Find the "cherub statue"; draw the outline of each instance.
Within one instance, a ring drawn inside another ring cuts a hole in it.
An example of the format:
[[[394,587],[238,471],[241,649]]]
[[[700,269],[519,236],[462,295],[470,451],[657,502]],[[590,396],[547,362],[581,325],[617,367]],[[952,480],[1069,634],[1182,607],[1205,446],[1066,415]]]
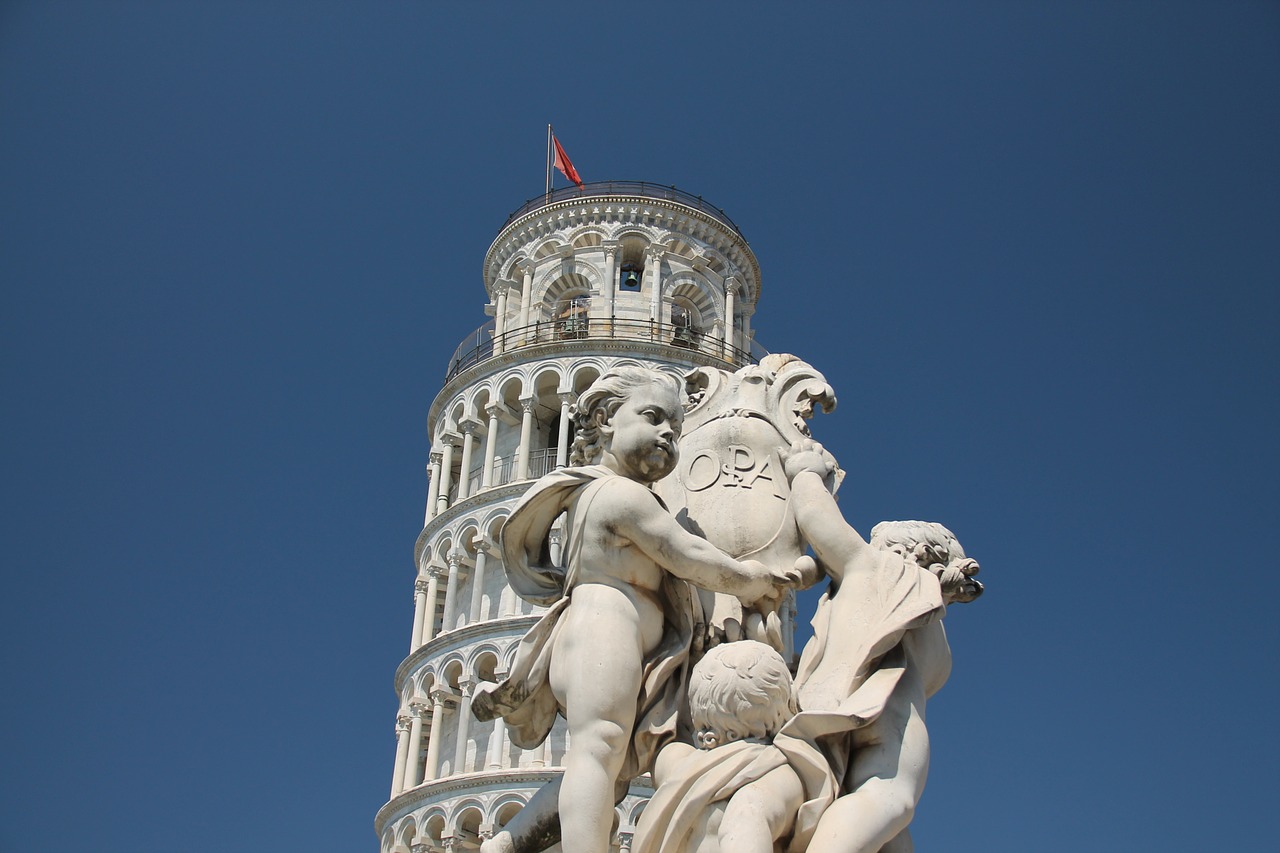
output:
[[[835,461],[817,444],[809,440],[795,444],[784,460],[798,526],[832,585],[820,601],[813,621],[814,635],[804,649],[795,682],[800,712],[782,731],[823,746],[839,784],[839,795],[824,808],[809,838],[798,832],[790,849],[819,853],[904,853],[913,849],[907,828],[925,786],[929,761],[929,741],[925,723],[925,704],[950,675],[951,655],[941,623],[947,601],[972,601],[983,589],[973,578],[979,564],[965,556],[953,534],[941,525],[921,522],[887,522],[876,526],[869,544],[844,520],[828,487]]]
[[[478,719],[505,718],[514,743],[528,749],[544,741],[558,712],[568,719],[569,745],[562,777],[544,787],[504,830],[483,845],[485,853],[542,850],[560,836],[565,853],[600,853],[609,847],[615,803],[624,795],[631,779],[648,769],[657,750],[675,735],[682,684],[678,674],[687,657],[692,633],[694,597],[687,583],[752,599],[781,595],[781,587],[799,579],[795,570],[777,571],[751,560],[737,561],[680,527],[650,486],[673,471],[684,414],[682,391],[675,377],[651,369],[619,368],[602,375],[577,401],[574,467],[553,472],[534,484],[504,524],[499,538],[511,587],[526,600],[551,607],[525,637],[506,681],[478,688],[472,707]],[[564,513],[565,568],[551,566],[544,546],[550,526]]]
[[[791,676],[780,654],[769,645],[747,639],[714,646],[694,667],[687,692],[697,747],[678,742],[665,746],[656,759],[653,773],[656,791],[642,815],[631,853],[774,853],[779,841],[791,833],[797,811],[805,799],[803,783],[784,751],[773,745],[773,737],[796,712]]]

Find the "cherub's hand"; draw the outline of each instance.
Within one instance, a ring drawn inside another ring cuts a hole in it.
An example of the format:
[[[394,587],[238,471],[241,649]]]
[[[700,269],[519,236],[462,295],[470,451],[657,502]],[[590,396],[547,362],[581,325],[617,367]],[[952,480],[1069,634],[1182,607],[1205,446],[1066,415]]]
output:
[[[802,576],[800,571],[794,567],[780,568],[774,569],[759,561],[747,559],[739,561],[753,581],[759,582],[748,593],[738,595],[745,605],[762,599],[773,600],[780,600],[787,588],[794,586],[801,581]]]
[[[794,568],[801,579],[795,588],[799,589],[807,589],[815,585],[824,575],[822,568],[818,565],[814,558],[806,554],[798,558],[794,564]]]
[[[980,571],[978,562],[970,558],[964,558],[950,563],[945,566],[934,566],[930,568],[938,577],[941,585],[944,598],[948,603],[968,603],[977,599],[984,592],[984,585],[972,577]]]
[[[780,456],[783,462],[784,471],[789,481],[794,480],[800,473],[808,471],[818,474],[825,482],[829,483],[837,468],[835,458],[817,442],[811,439],[803,439],[792,444],[788,449],[781,451]]]

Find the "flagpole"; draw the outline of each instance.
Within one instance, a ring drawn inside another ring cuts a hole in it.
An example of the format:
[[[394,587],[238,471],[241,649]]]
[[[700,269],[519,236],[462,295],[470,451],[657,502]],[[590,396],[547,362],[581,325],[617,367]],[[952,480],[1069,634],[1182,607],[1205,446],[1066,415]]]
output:
[[[552,125],[549,123],[547,127],[547,152],[546,181],[545,198],[544,203],[549,203],[550,199],[552,180],[552,142],[553,136]]]

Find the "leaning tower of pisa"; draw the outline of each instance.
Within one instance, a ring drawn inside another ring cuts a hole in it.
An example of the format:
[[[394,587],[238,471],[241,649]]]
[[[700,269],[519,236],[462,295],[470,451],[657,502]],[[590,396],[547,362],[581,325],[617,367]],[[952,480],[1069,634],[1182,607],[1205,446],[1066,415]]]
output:
[[[539,748],[524,751],[511,744],[501,719],[480,723],[469,711],[475,685],[501,679],[521,638],[543,610],[518,598],[508,585],[495,539],[503,521],[534,479],[567,462],[573,433],[569,407],[594,379],[617,364],[643,364],[681,375],[698,365],[734,369],[757,359],[750,320],[760,295],[759,266],[742,233],[722,210],[676,188],[637,182],[605,182],[554,191],[525,203],[506,220],[483,260],[486,323],[464,339],[447,366],[443,387],[429,409],[430,476],[424,526],[414,548],[412,625],[408,654],[396,669],[396,752],[389,799],[374,820],[383,853],[473,850],[521,809],[535,790],[558,773],[568,745],[563,718]],[[619,806],[614,851],[628,851],[636,818],[651,792],[642,776]],[[560,559],[553,530],[550,556]]]

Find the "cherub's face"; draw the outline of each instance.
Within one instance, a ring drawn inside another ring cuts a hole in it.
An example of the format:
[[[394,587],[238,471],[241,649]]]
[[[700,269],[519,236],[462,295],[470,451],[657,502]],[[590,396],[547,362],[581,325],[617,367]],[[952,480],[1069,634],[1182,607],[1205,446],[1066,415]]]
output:
[[[678,457],[677,445],[684,419],[684,411],[675,389],[668,385],[656,383],[633,391],[601,430],[605,440],[604,464],[626,477],[647,483],[657,482],[674,470]]]

